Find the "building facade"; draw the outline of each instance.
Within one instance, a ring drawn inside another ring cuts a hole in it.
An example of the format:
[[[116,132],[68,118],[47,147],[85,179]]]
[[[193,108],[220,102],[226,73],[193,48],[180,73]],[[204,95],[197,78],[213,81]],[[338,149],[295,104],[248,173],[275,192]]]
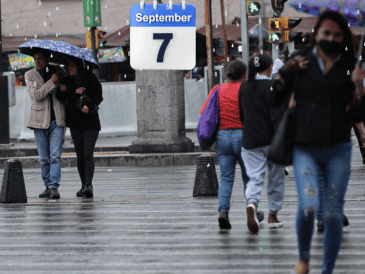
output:
[[[85,33],[82,0],[1,0],[2,32],[2,36],[33,36],[37,35],[37,37],[48,36],[70,35],[82,37]],[[135,4],[139,4],[140,0],[101,0],[102,16],[102,26],[97,28],[105,30],[108,34],[113,33],[127,24],[129,20],[129,11],[131,6]],[[227,11],[226,24],[230,24],[236,17],[240,17],[240,0],[224,0],[225,11]],[[205,25],[205,0],[186,0],[186,4],[192,4],[196,7],[197,13],[197,29]],[[222,25],[221,14],[220,0],[212,0],[212,17],[213,25]],[[286,7],[282,16],[293,17],[305,17],[309,15],[303,13],[298,13],[286,3]],[[262,4],[266,6],[266,16],[271,18],[272,14],[270,4],[270,0],[262,0]],[[174,4],[180,4],[181,0],[173,0]],[[146,4],[151,4],[153,0],[146,0]],[[168,3],[168,0],[162,0],[163,3]]]

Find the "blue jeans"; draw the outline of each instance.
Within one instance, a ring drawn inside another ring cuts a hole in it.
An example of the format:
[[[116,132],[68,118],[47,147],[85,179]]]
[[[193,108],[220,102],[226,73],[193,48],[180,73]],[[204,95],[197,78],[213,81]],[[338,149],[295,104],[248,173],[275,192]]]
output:
[[[319,192],[318,190],[319,205],[316,218],[319,219],[323,220],[323,207],[324,191],[323,186],[324,188],[324,181],[323,183],[324,177],[323,172],[324,171],[320,170],[318,180],[318,184]]]
[[[221,174],[221,180],[219,188],[218,193],[219,206],[218,211],[228,211],[230,208],[230,200],[234,183],[236,162],[237,161],[239,162],[241,169],[244,186],[244,192],[246,189],[246,185],[249,180],[246,171],[241,154],[242,141],[243,129],[229,129],[227,130],[219,130],[217,134],[216,141],[216,151],[220,168]]]
[[[44,184],[50,188],[58,188],[61,180],[61,158],[63,142],[63,138],[64,128],[58,127],[55,121],[51,121],[49,129],[35,129],[34,132],[36,142],[39,155],[39,161],[41,165],[41,171],[42,177]]]
[[[299,203],[296,221],[296,226],[299,250],[299,256],[302,261],[309,261],[310,257],[310,246],[313,230],[313,216],[309,220],[306,214],[307,210],[311,208],[317,211],[319,207],[319,191],[323,191],[323,219],[325,228],[323,242],[324,252],[322,274],[329,274],[333,271],[342,240],[343,220],[343,210],[344,200],[349,180],[351,169],[351,157],[352,147],[351,143],[345,143],[329,147],[321,146],[295,146],[293,150],[293,163]],[[321,189],[319,186],[319,177],[322,171],[323,177],[323,185]]]

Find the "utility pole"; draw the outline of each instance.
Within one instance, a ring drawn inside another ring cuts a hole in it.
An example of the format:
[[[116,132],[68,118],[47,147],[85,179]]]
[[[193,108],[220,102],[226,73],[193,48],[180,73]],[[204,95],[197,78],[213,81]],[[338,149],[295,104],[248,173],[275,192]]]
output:
[[[249,46],[248,27],[248,21],[246,11],[246,0],[240,0],[241,7],[241,29],[242,49],[242,61],[247,65],[248,65],[249,57]]]
[[[1,11],[1,0],[0,1],[0,76],[2,76],[3,69],[3,65],[2,50],[2,26]]]
[[[96,38],[95,34],[96,30],[96,26],[92,26],[94,27],[91,27],[91,36],[92,48],[92,52],[93,56],[97,63],[98,61],[96,47]]]
[[[208,86],[208,91],[210,91],[213,87],[214,64],[212,48],[212,35],[213,31],[212,30],[212,23],[211,4],[211,0],[205,0],[205,7],[206,27],[206,36],[207,56],[208,76],[207,82]]]
[[[9,109],[8,86],[8,78],[7,76],[3,76],[3,69],[4,71],[3,65],[2,38],[2,33],[1,28],[2,30],[1,11],[1,0],[0,3],[0,130],[0,147],[9,147],[10,145],[10,139],[9,116]]]
[[[262,22],[262,18],[260,13],[259,18],[259,45],[258,50],[261,54],[261,50],[263,50],[263,35]]]
[[[225,69],[227,68],[229,64],[228,57],[228,52],[227,37],[225,23],[225,13],[224,4],[224,0],[220,0],[221,6],[222,25],[223,29],[223,34],[224,46],[225,64]]]

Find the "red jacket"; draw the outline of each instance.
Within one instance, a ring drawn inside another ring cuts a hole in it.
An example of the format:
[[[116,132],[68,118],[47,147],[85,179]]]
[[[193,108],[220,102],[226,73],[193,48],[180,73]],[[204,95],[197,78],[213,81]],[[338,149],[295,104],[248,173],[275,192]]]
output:
[[[233,82],[229,83],[223,83],[220,89],[218,98],[219,110],[219,126],[218,130],[233,129],[243,129],[244,127],[240,120],[239,109],[239,97],[238,95],[241,83],[242,82]],[[214,91],[218,86],[217,84],[210,92],[206,100],[201,109],[201,114],[202,114],[210,98]]]

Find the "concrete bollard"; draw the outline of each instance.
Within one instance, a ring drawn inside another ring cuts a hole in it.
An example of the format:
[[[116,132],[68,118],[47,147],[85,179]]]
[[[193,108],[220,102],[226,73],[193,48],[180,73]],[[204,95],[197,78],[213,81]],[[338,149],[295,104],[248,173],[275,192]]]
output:
[[[201,155],[198,159],[196,174],[194,188],[193,193],[193,197],[204,196],[218,196],[218,181],[216,173],[214,161],[212,156],[208,155]]]
[[[1,189],[0,198],[0,203],[27,203],[27,198],[26,191],[23,174],[22,169],[21,162],[17,160],[8,160],[5,165],[5,170]]]

